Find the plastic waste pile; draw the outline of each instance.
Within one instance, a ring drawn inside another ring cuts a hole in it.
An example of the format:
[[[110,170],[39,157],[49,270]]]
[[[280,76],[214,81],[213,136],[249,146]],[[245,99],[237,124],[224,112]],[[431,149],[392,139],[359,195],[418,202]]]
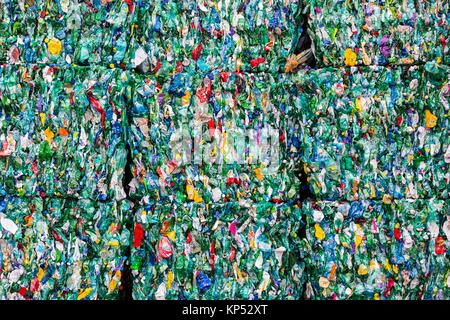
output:
[[[123,225],[124,216],[129,209],[129,202],[109,202],[103,203],[92,200],[77,200],[54,198],[28,198],[10,196],[0,199],[0,262],[1,260],[0,295],[1,299],[98,299],[118,299],[122,269],[126,260],[124,253],[130,238],[129,232]]]
[[[447,1],[380,0],[372,1],[311,0],[305,1],[310,19],[308,31],[313,41],[316,57],[321,65],[345,66],[364,65],[384,65],[393,64],[397,65],[421,63],[429,61],[448,62],[448,57],[450,37],[449,13],[450,5]]]
[[[299,259],[298,240],[296,232],[299,226],[301,212],[298,206],[290,206],[285,204],[259,203],[245,208],[234,202],[219,204],[198,204],[192,202],[172,205],[148,204],[136,210],[131,269],[134,276],[133,296],[136,299],[297,299],[301,297],[304,282],[303,261]]]
[[[228,72],[255,72],[268,71],[276,73],[284,66],[285,59],[291,55],[303,30],[301,24],[301,6],[299,0],[227,1],[199,1],[195,0],[183,1],[146,1],[141,2],[133,18],[132,32],[128,63],[141,72],[155,74],[162,76],[177,72],[198,73],[203,74],[216,70]]]
[[[307,222],[307,239],[304,243],[304,250],[307,254],[306,270],[310,271],[308,275],[308,282],[305,294],[308,299],[394,299],[398,300],[409,299],[449,299],[449,261],[446,242],[450,232],[449,201],[436,199],[416,200],[409,199],[386,202],[377,200],[347,201],[311,201],[304,203],[303,209]]]
[[[64,0],[51,1],[43,0],[1,0],[0,5],[0,15],[1,19],[0,28],[0,62],[11,64],[25,63],[30,64],[57,64],[62,67],[72,64],[90,66],[118,67],[125,66],[125,59],[131,35],[131,28],[133,17],[136,11],[132,0],[94,1],[87,1],[83,2]]]
[[[123,173],[126,160],[125,138],[126,130],[126,111],[123,92],[128,76],[110,69],[100,68],[42,66],[32,65],[7,65],[0,68],[0,118],[2,122],[2,155],[0,165],[2,172],[0,190],[2,195],[30,196],[92,199],[101,201],[110,200],[120,200],[126,197],[122,184]]]
[[[294,246],[301,221],[299,210],[300,178],[295,174],[298,139],[291,127],[289,116],[295,111],[286,92],[291,89],[285,79],[275,80],[270,74],[257,74],[214,72],[203,77],[182,73],[177,74],[164,84],[150,77],[136,77],[134,97],[130,120],[130,141],[133,145],[132,179],[130,183],[130,196],[139,200],[142,207],[135,214],[134,239],[132,251],[132,272],[135,276],[133,296],[137,299],[228,298],[254,299],[259,298],[299,298],[302,290],[303,272],[298,250]]]
[[[79,3],[64,1],[0,1],[0,98],[1,140],[0,163],[0,299],[119,299],[123,271],[127,262],[126,252],[129,248],[130,235],[126,225],[133,204],[127,201],[122,181],[127,157],[125,139],[127,131],[126,104],[124,90],[129,87],[127,75],[114,65],[120,65],[125,55],[128,32],[128,5],[121,1],[107,4],[98,1]]]
[[[450,161],[449,2],[445,1],[241,0],[197,1],[151,0],[90,0],[86,1],[0,0],[0,299],[119,299],[129,295],[136,299],[450,299],[450,210],[449,205]]]
[[[399,199],[406,198],[412,199],[437,197],[447,199],[449,190],[449,177],[448,165],[449,161],[448,84],[449,67],[430,63],[423,66],[327,68],[311,71],[297,73],[294,80],[301,91],[298,107],[300,108],[301,154],[309,180],[309,187],[318,199],[327,200]]]
[[[179,73],[163,83],[150,77],[135,77],[135,88],[131,110],[129,142],[133,145],[133,179],[130,184],[130,195],[139,199],[143,198],[161,202],[172,202],[219,203],[232,201],[245,205],[263,202],[279,203],[296,201],[299,197],[299,177],[291,173],[297,168],[293,157],[298,153],[294,145],[297,133],[291,130],[290,117],[295,111],[287,91],[292,89],[286,79],[275,78],[269,74],[250,74],[215,72],[202,76]]]

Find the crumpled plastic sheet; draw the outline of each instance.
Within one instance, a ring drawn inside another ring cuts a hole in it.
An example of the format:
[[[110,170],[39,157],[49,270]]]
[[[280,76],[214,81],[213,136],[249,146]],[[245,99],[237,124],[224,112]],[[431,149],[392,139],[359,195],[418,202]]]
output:
[[[320,65],[348,66],[363,65],[411,64],[428,61],[449,62],[448,57],[450,38],[449,2],[436,0],[430,1],[399,0],[389,1],[385,0],[369,1],[316,0],[303,1],[308,15],[308,31],[313,43],[315,55]]]
[[[283,71],[286,61],[293,53],[302,31],[300,0],[272,0],[200,1],[196,0],[182,1],[146,1],[138,2],[133,21],[133,31],[130,46],[128,63],[141,72],[163,75],[170,75],[174,70],[192,73],[200,72],[205,73],[217,70],[232,72],[252,72],[269,71],[274,72]]]
[[[244,74],[215,72],[203,76],[181,73],[173,76],[169,81],[161,82],[157,79],[146,77],[135,77],[135,90],[131,110],[129,138],[133,155],[132,173],[134,177],[130,183],[130,196],[137,199],[148,197],[160,202],[174,202],[219,203],[233,201],[249,204],[253,202],[296,203],[300,196],[300,167],[296,161],[299,157],[299,138],[295,120],[290,120],[289,114],[298,112],[287,92],[296,89],[287,80],[267,74]]]
[[[130,40],[132,20],[136,10],[132,0],[94,1],[80,1],[58,0],[54,1],[40,0],[0,0],[0,63],[38,63],[66,65],[76,64],[80,65],[125,66],[124,61]]]
[[[114,199],[119,200],[126,197],[122,184],[122,178],[126,159],[125,136],[126,132],[125,85],[128,76],[121,71],[102,68],[66,67],[27,65],[8,65],[0,67],[0,103],[1,139],[0,164],[0,195],[35,196],[48,196],[96,199],[102,201]]]
[[[431,63],[423,66],[377,67],[328,68],[297,73],[294,80],[299,90],[297,104],[299,112],[297,117],[300,122],[300,157],[305,165],[305,170],[308,176],[310,189],[319,200],[342,200],[421,198],[448,198],[450,177],[448,167],[450,161],[449,128],[448,120],[449,108],[448,67]]]
[[[431,198],[424,200],[396,200],[390,203],[379,201],[328,202],[324,201],[310,201],[303,203],[302,209],[307,223],[305,239],[302,244],[307,256],[305,257],[307,280],[305,295],[307,299],[374,299],[378,300],[405,299],[448,299],[450,295],[450,271],[449,267],[450,229],[450,202]]]
[[[133,299],[297,299],[301,297],[305,278],[303,262],[300,258],[298,230],[302,224],[300,207],[282,204],[260,203],[245,208],[234,202],[221,204],[203,204],[187,203],[162,205],[153,203],[144,204],[135,211],[134,236],[132,246],[131,270],[134,277],[133,288]]]
[[[11,300],[28,299],[117,299],[121,281],[121,276],[126,258],[125,251],[129,244],[130,234],[124,225],[132,203],[126,201],[102,203],[90,200],[76,200],[15,197],[8,196],[0,199],[0,299],[7,299]]]

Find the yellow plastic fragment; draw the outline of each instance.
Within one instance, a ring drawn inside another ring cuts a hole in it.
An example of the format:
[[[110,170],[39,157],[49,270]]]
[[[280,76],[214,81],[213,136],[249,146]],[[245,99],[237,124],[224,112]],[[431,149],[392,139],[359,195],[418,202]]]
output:
[[[92,290],[92,288],[88,288],[81,290],[77,298],[77,300],[81,300],[88,296]]]
[[[48,51],[53,55],[57,55],[61,52],[62,48],[62,42],[59,40],[55,38],[52,39],[47,42],[48,47]]]
[[[46,120],[46,114],[42,112],[39,114],[42,125],[44,125],[44,124]]]
[[[174,275],[172,271],[169,271],[167,275],[167,286],[166,284],[167,289],[170,289],[171,288],[174,277]]]
[[[362,265],[359,265],[358,270],[358,274],[361,275],[366,275],[368,272],[368,268],[364,265],[360,264]]]
[[[261,168],[258,168],[254,170],[256,177],[259,181],[262,181],[264,178],[264,174],[263,176]]]
[[[45,137],[46,135],[46,139],[50,144],[55,135],[54,134],[51,130],[52,129],[48,128],[44,131]]]
[[[325,234],[323,230],[320,225],[316,223],[315,226],[315,234],[316,238],[320,240],[320,241],[324,239],[325,238]]]
[[[425,110],[425,114],[426,128],[432,128],[436,126],[437,122],[437,117],[430,112],[429,110]]]
[[[349,66],[353,66],[356,64],[356,60],[357,56],[355,52],[352,49],[348,48],[347,48],[344,53],[344,61],[345,65]]]

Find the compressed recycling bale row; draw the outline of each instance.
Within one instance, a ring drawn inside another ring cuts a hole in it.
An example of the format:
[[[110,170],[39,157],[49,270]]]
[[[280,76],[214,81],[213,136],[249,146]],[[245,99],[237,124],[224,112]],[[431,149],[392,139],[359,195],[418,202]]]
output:
[[[271,0],[259,1],[140,1],[124,0],[83,2],[35,0],[31,1],[11,0],[1,0],[0,5],[0,63],[56,63],[60,65],[101,65],[107,67],[136,68],[144,72],[170,74],[175,70],[207,72],[216,69],[227,71],[253,71],[270,70],[277,73],[287,60],[292,55],[302,32],[300,13],[300,1]]]
[[[327,200],[345,199],[350,201],[359,199],[426,198],[435,197],[448,199],[450,177],[448,167],[450,160],[448,90],[448,82],[449,69],[443,65],[427,64],[425,66],[373,67],[329,68],[298,73],[295,78],[299,93],[295,99],[300,123],[300,157],[304,163],[311,190],[318,199]]]
[[[64,68],[32,65],[20,66],[7,65],[0,67],[0,101],[1,139],[2,147],[0,153],[0,195],[65,197],[98,199],[102,201],[114,199],[119,200],[126,197],[121,183],[126,159],[125,137],[126,131],[126,116],[124,86],[128,76],[124,73],[103,68]]]
[[[299,299],[302,293],[304,280],[303,264],[300,256],[297,232],[301,225],[300,208],[294,205],[262,203],[246,207],[231,203],[210,205],[190,203],[160,205],[150,203],[137,208],[134,217],[134,236],[132,246],[131,268],[133,276],[133,299],[151,299]]]
[[[353,1],[327,0],[304,1],[309,14],[308,26],[308,32],[312,39],[315,54],[320,65],[331,65],[338,66],[404,64],[412,64],[434,60],[448,63],[448,56],[450,40],[450,22],[448,13],[450,8],[448,1],[403,0],[387,1]]]
[[[294,87],[280,77],[273,77],[268,74],[246,74],[215,72],[202,76],[181,73],[175,75],[168,81],[160,82],[156,79],[145,77],[135,77],[135,87],[130,115],[130,142],[133,152],[133,178],[130,184],[130,196],[135,198],[150,197],[159,202],[178,202],[193,201],[197,203],[220,203],[230,201],[250,203],[254,201],[273,202],[296,202],[299,198],[300,189],[298,156],[299,148],[298,131],[288,114],[297,112],[286,92]]]
[[[69,65],[73,63],[84,65],[101,65],[105,66],[122,64],[130,41],[132,20],[135,11],[132,0],[96,1],[87,1],[83,2],[62,0],[53,1],[41,0],[24,1],[20,0],[1,0],[0,5],[0,62],[13,64],[18,63],[56,63],[60,65]]]
[[[401,299],[450,299],[450,261],[448,251],[450,247],[450,204],[448,200],[425,199],[427,200],[396,200],[389,204],[377,201],[329,202],[325,201],[305,202],[302,207],[306,222],[306,239],[303,243],[303,249],[306,253],[305,262],[308,277],[305,296],[308,299],[374,299],[378,300]]]
[[[0,299],[46,299],[117,299],[121,283],[121,276],[126,258],[125,253],[131,234],[124,226],[130,207],[129,202],[112,202],[102,203],[90,200],[76,200],[15,197],[5,197],[0,199]]]
[[[283,0],[245,1],[148,1],[141,2],[134,17],[135,29],[130,46],[130,54],[129,63],[143,72],[170,74],[175,70],[189,72],[209,72],[216,69],[232,72],[268,71],[277,72],[294,50],[302,31],[300,17],[301,6],[299,0],[287,1]]]

